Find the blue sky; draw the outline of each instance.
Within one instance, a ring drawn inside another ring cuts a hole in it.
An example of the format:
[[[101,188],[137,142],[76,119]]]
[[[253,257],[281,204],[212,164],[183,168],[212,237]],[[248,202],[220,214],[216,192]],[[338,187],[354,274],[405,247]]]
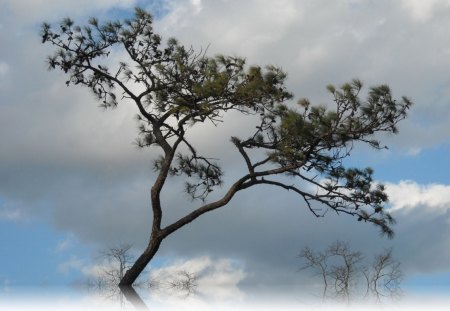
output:
[[[443,0],[417,1],[371,1],[367,0],[315,1],[162,0],[158,1],[59,1],[51,5],[45,1],[3,0],[0,17],[0,153],[0,290],[16,285],[68,284],[88,276],[93,265],[92,256],[97,250],[119,243],[132,243],[137,251],[146,244],[150,218],[147,194],[154,175],[151,169],[152,151],[138,152],[131,142],[136,138],[135,108],[123,104],[114,110],[103,112],[87,89],[65,86],[63,74],[46,70],[45,59],[52,49],[40,44],[38,25],[44,21],[55,23],[68,15],[79,22],[96,15],[101,19],[115,19],[130,15],[137,4],[156,14],[155,28],[165,39],[174,36],[184,44],[196,48],[209,46],[208,54],[220,53],[245,56],[249,64],[276,64],[288,72],[288,87],[298,97],[307,97],[314,103],[330,103],[325,87],[329,83],[338,85],[357,77],[367,86],[385,83],[390,85],[396,98],[406,94],[415,104],[407,120],[402,123],[398,135],[381,138],[390,150],[375,151],[357,147],[348,165],[375,168],[375,179],[387,184],[393,212],[398,221],[395,240],[380,238],[375,228],[363,225],[343,216],[315,220],[293,196],[272,189],[260,188],[238,196],[228,208],[206,216],[167,240],[153,266],[158,268],[171,263],[190,262],[193,266],[212,267],[207,258],[232,262],[234,282],[268,284],[272,282],[301,283],[300,276],[293,274],[299,264],[295,256],[303,246],[328,245],[338,236],[369,255],[390,246],[406,271],[405,285],[423,290],[450,285],[450,160],[450,3]],[[221,128],[197,133],[202,149],[222,158],[230,181],[239,170],[240,159],[228,143],[231,133],[249,129],[246,119],[230,116]],[[184,213],[189,201],[179,188],[177,181],[172,181],[164,195],[169,220]]]
[[[0,241],[3,246],[1,252],[2,262],[5,267],[0,277],[3,285],[13,286],[16,285],[64,285],[71,281],[74,275],[70,273],[61,273],[55,268],[62,262],[69,259],[67,255],[59,249],[68,239],[64,234],[53,229],[49,224],[43,221],[35,220],[25,223],[19,224],[3,221],[1,227],[1,239]],[[77,252],[81,252],[80,248]]]

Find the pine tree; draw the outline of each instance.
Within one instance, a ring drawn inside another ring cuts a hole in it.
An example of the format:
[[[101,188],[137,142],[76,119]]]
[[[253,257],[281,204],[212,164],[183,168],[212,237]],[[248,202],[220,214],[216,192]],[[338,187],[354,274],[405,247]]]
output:
[[[171,234],[206,213],[226,205],[238,192],[257,185],[269,185],[295,192],[314,215],[320,218],[329,210],[354,216],[359,220],[374,224],[385,234],[392,238],[394,218],[383,208],[388,199],[383,185],[374,183],[371,169],[344,168],[342,160],[351,154],[354,143],[363,142],[376,149],[383,148],[373,135],[380,132],[397,133],[396,124],[406,117],[411,101],[405,97],[394,100],[387,84],[370,88],[366,100],[360,98],[362,83],[356,79],[340,87],[328,86],[334,105],[333,109],[311,105],[307,99],[298,100],[298,105],[292,103],[293,95],[285,87],[286,73],[276,66],[246,66],[244,58],[220,55],[211,58],[205,52],[187,48],[172,38],[163,43],[161,36],[154,32],[152,16],[142,9],[136,8],[134,17],[128,20],[101,23],[92,17],[86,26],[78,26],[69,18],[64,19],[56,28],[45,22],[41,29],[42,41],[55,46],[55,53],[48,57],[49,70],[59,69],[68,75],[67,86],[73,84],[89,87],[104,108],[116,107],[121,102],[133,102],[138,109],[139,135],[136,142],[139,147],[159,148],[164,155],[154,161],[157,176],[151,189],[151,203],[153,218],[148,246],[122,279],[119,285],[128,286],[132,284],[157,252],[162,241]],[[236,111],[249,117],[260,117],[254,133],[243,133],[241,138],[232,137],[231,141],[246,163],[246,171],[225,192],[220,199],[207,203],[207,196],[223,184],[223,171],[219,163],[198,152],[186,135],[192,126],[204,123],[220,124],[226,112]],[[200,202],[199,207],[166,227],[161,226],[163,207],[160,194],[169,176],[186,177],[186,192]],[[114,49],[122,49],[128,55],[111,70],[105,63]],[[264,158],[255,158],[250,150],[259,150]],[[319,202],[324,208],[320,210],[313,208],[312,202]],[[295,181],[289,183],[281,176],[290,176]],[[295,180],[309,185],[302,187],[296,186]]]

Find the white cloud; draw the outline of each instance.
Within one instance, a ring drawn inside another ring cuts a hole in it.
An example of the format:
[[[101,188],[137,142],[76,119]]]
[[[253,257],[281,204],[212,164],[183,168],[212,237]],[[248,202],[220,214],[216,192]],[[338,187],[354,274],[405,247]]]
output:
[[[1,208],[0,211],[0,220],[15,221],[17,221],[24,220],[26,217],[23,210],[19,209],[13,209]]]
[[[422,151],[422,148],[418,147],[412,147],[407,151],[407,155],[411,156],[415,156],[419,155]]]
[[[421,185],[413,181],[405,180],[407,181],[401,181],[397,184],[389,183],[386,184],[386,192],[388,193],[390,202],[394,209],[414,208],[418,208],[420,207],[428,209],[429,208],[445,210],[450,209],[450,185],[434,184]]]
[[[192,44],[197,47],[210,45],[210,53],[233,53],[246,51],[248,56],[258,54],[258,49],[265,47],[270,50],[269,45],[274,44],[281,39],[292,23],[301,18],[301,14],[297,9],[294,1],[290,0],[276,1],[243,1],[237,2],[220,0],[222,1],[195,1],[177,2],[170,13],[158,22],[158,27],[162,27],[167,36],[176,36],[188,45]],[[201,3],[201,11],[199,5],[195,3]]]
[[[313,71],[315,66],[319,66],[324,60],[328,58],[329,55],[327,51],[325,46],[319,45],[320,46],[305,47],[300,49],[296,61],[301,68],[311,68],[307,71]]]
[[[246,273],[243,268],[238,262],[226,258],[214,259],[206,256],[194,258],[187,260],[177,260],[163,267],[151,269],[150,279],[163,280],[167,280],[176,277],[180,271],[185,271],[194,274],[197,278],[197,285],[196,290],[200,296],[207,297],[216,301],[230,299],[238,300],[244,295],[237,286],[246,278]]]
[[[88,278],[97,278],[105,276],[105,271],[117,270],[118,268],[115,262],[106,260],[108,259],[97,261],[89,261],[85,258],[80,258],[73,254],[70,258],[58,265],[57,269],[59,273],[66,274],[72,270],[80,272],[84,277]]]
[[[201,12],[202,8],[202,0],[191,0],[192,7],[194,8],[194,14],[197,14]]]
[[[439,6],[450,6],[450,1],[446,0],[402,0],[401,2],[415,20],[422,22],[424,22],[432,18],[434,13],[439,9]]]
[[[117,270],[117,268],[114,264],[110,262],[105,261],[100,263],[88,264],[85,263],[81,266],[77,266],[73,268],[75,268],[80,271],[81,271],[83,275],[89,278],[93,278],[104,277],[105,275],[105,271]]]
[[[1,277],[0,275],[0,279],[2,283],[1,287],[0,292],[2,292],[6,293],[11,291],[11,281],[7,278]]]
[[[66,274],[71,270],[73,269],[76,270],[82,270],[84,265],[83,261],[75,256],[71,256],[68,260],[58,265],[57,269],[59,273]]]
[[[56,246],[55,251],[59,253],[64,252],[72,248],[74,242],[74,238],[72,235],[68,235],[65,239],[61,240]]]

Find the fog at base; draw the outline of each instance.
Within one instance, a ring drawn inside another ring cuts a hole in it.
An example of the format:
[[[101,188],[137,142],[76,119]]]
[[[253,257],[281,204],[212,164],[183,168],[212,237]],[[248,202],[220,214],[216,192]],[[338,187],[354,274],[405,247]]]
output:
[[[157,288],[138,288],[136,292],[140,302],[131,299],[118,290],[113,293],[92,290],[85,287],[14,287],[0,292],[0,310],[115,310],[232,310],[296,310],[300,309],[317,310],[359,310],[363,308],[367,310],[421,310],[425,308],[435,310],[447,310],[450,305],[450,299],[449,295],[429,294],[415,295],[407,291],[398,299],[376,303],[369,300],[359,300],[347,302],[332,299],[322,302],[319,291],[315,293],[313,288],[299,292],[300,288],[291,290],[271,288],[248,287],[231,290],[225,286],[216,288],[206,285],[200,285],[187,295],[183,289]],[[215,290],[220,295],[214,295]]]

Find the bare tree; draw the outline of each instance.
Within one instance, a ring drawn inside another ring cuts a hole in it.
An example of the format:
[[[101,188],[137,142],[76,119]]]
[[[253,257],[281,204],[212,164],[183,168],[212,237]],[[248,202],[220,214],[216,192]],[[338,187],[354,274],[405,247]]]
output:
[[[402,273],[400,269],[400,263],[393,258],[391,249],[385,251],[379,255],[375,255],[372,264],[368,266],[364,261],[365,258],[361,252],[350,250],[348,243],[337,241],[322,252],[312,250],[308,247],[303,248],[299,255],[303,262],[301,269],[309,269],[313,270],[315,276],[319,276],[323,284],[323,290],[322,299],[324,300],[329,297],[340,298],[344,299],[348,302],[357,294],[362,294],[362,286],[366,285],[366,290],[363,296],[367,297],[371,294],[378,302],[384,297],[394,297],[400,293],[400,283],[402,279]],[[330,287],[332,291],[330,294]]]
[[[118,285],[125,272],[131,265],[134,259],[131,253],[132,245],[124,243],[100,250],[95,258],[96,263],[99,267],[99,269],[95,271],[95,275],[88,278],[86,286],[91,290],[94,290],[103,297],[109,300],[118,301],[122,307],[125,304],[124,297],[125,292],[119,290]],[[145,282],[138,281],[134,286],[142,286]]]
[[[107,264],[103,270],[105,276],[109,284],[118,285],[123,276],[125,272],[132,264],[133,260],[133,256],[130,254],[131,244],[121,244],[101,251],[99,258],[105,260]]]
[[[99,271],[96,271],[96,275],[88,279],[87,284],[89,288],[98,290],[104,293],[108,293],[112,297],[119,293],[117,286],[124,275],[126,270],[130,268],[135,259],[132,253],[132,245],[127,243],[123,243],[100,250],[95,257],[95,260],[100,267]],[[158,283],[156,282],[150,283],[151,281],[140,279],[135,284],[136,287],[144,287],[144,285],[148,285],[150,287]]]
[[[392,249],[387,249],[381,254],[375,256],[371,271],[369,285],[368,287],[371,289],[373,295],[377,301],[380,301],[382,297],[393,297],[397,296],[401,293],[400,288],[400,284],[403,278],[403,274],[400,268],[400,264],[397,260],[393,259],[392,253]]]
[[[359,265],[364,258],[361,252],[357,251],[352,251],[348,248],[348,243],[337,241],[329,247],[326,253],[329,259],[335,259],[336,263],[331,268],[329,274],[333,282],[335,291],[338,296],[348,299],[349,301],[351,288],[354,288],[358,277],[357,275],[360,269]]]
[[[139,296],[135,290],[130,287],[119,288],[118,285],[125,272],[131,265],[135,257],[131,254],[132,248],[132,244],[120,244],[100,251],[96,259],[101,266],[101,272],[87,280],[87,286],[91,289],[98,291],[105,297],[115,300],[118,299],[123,305],[123,294],[133,303],[137,298],[132,297]],[[172,275],[166,275],[163,277],[157,277],[151,276],[147,279],[138,281],[134,283],[134,287],[143,289],[148,288],[155,290],[164,290],[167,294],[185,297],[195,294],[195,289],[197,285],[198,276],[194,273],[185,270],[181,270]]]
[[[309,247],[306,247],[300,252],[299,257],[304,259],[304,265],[299,269],[303,270],[306,269],[310,269],[314,270],[315,274],[321,277],[323,282],[323,291],[322,298],[324,301],[326,296],[328,285],[328,279],[329,273],[327,261],[327,254],[323,252],[316,252],[312,251]]]

